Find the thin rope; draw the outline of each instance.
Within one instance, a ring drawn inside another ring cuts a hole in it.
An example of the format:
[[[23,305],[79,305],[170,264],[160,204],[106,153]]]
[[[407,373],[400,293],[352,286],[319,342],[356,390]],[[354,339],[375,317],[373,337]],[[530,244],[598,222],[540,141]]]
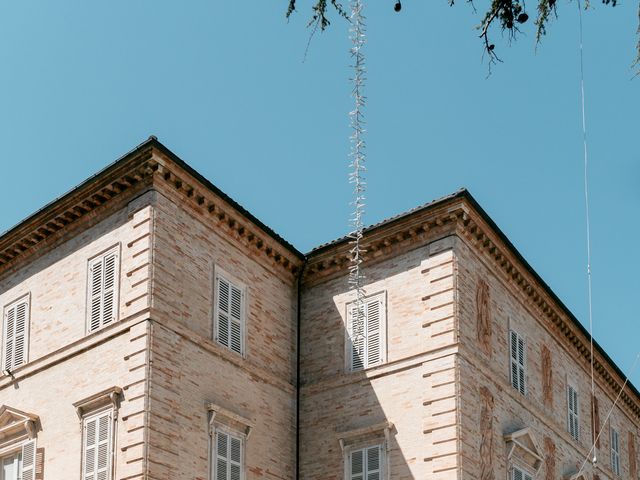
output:
[[[624,382],[613,404],[607,414],[603,423],[603,427],[598,433],[590,449],[577,474],[576,473],[576,478],[580,476],[584,469],[591,455],[595,450],[595,447],[601,435],[603,430],[622,395],[629,381],[629,378],[636,368],[640,357],[640,351],[636,356],[630,372],[626,377]]]
[[[581,1],[577,0],[579,15],[579,37],[580,71],[581,105],[584,161],[584,195],[586,226],[587,266],[588,300],[588,309],[590,344],[590,363],[592,419],[592,439],[595,434],[595,405],[594,354],[593,329],[592,296],[591,246],[590,214],[589,201],[589,183],[587,129],[586,125],[584,75],[583,21]],[[597,452],[595,449],[592,461],[595,465],[597,461]]]
[[[352,79],[352,95],[355,104],[353,110],[349,113],[350,119],[351,134],[350,167],[349,181],[353,186],[354,199],[352,205],[354,209],[350,219],[351,233],[351,262],[349,274],[349,286],[356,294],[356,320],[353,325],[353,338],[354,346],[363,345],[364,331],[363,313],[362,308],[365,295],[363,284],[365,278],[361,268],[364,251],[361,245],[364,227],[363,219],[365,203],[365,191],[366,183],[364,178],[366,157],[365,153],[364,128],[364,111],[366,99],[364,92],[366,76],[365,58],[363,50],[366,42],[366,27],[363,12],[364,5],[362,0],[352,0],[350,4],[351,14],[350,38],[352,45],[350,50],[354,75]]]

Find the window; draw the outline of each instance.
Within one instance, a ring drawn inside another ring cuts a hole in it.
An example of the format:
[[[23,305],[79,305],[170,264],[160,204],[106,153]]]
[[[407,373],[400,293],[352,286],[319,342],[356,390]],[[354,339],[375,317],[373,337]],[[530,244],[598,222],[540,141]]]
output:
[[[533,480],[533,476],[524,470],[523,470],[518,467],[513,467],[512,469],[511,480]]]
[[[112,468],[112,454],[113,410],[109,409],[84,418],[83,425],[83,480],[110,480]]]
[[[215,480],[243,480],[244,474],[242,465],[243,461],[243,444],[242,439],[220,430],[216,430],[215,435]]]
[[[516,331],[510,330],[510,367],[511,383],[513,387],[523,395],[526,395],[526,344],[524,338],[520,336]]]
[[[386,342],[386,327],[384,294],[380,294],[364,299],[360,309],[353,303],[349,304],[347,309],[348,317],[347,333],[348,337],[348,350],[349,370],[353,371],[360,370],[383,363],[385,358]]]
[[[612,427],[610,431],[611,437],[611,467],[613,471],[616,475],[620,475],[620,456],[619,435],[617,430]]]
[[[115,248],[89,261],[88,272],[88,310],[87,331],[92,332],[97,330],[116,321],[118,304],[119,262],[118,249]]]
[[[27,441],[20,449],[0,458],[0,479],[5,480],[35,480],[35,441]]]
[[[577,390],[572,386],[568,384],[567,389],[568,422],[568,431],[572,437],[578,442],[580,438],[579,405],[578,396]]]
[[[382,445],[377,445],[351,451],[348,457],[348,478],[351,480],[383,480],[382,449]]]
[[[3,345],[4,353],[2,362],[3,370],[13,371],[14,369],[27,362],[28,344],[29,316],[30,315],[29,300],[28,296],[17,301],[5,308],[4,314],[3,333]]]
[[[244,354],[244,328],[245,308],[244,304],[245,296],[243,287],[233,283],[219,272],[216,276],[215,333],[215,337],[217,342],[235,352],[240,354]]]

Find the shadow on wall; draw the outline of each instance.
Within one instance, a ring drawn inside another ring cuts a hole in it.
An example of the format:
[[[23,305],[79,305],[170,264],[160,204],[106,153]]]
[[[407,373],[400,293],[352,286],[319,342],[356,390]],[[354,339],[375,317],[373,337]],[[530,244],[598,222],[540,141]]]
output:
[[[359,316],[351,303],[353,299],[344,276],[305,286],[302,294],[300,434],[300,478],[307,480],[347,479],[352,480],[421,479],[440,472],[456,475],[457,445],[455,394],[455,367],[453,355],[433,354],[454,337],[445,335],[431,346],[430,318],[433,302],[451,306],[440,308],[440,314],[453,322],[452,287],[453,262],[451,248],[436,254],[427,246],[366,268],[366,299]],[[448,402],[438,402],[439,397],[449,397]],[[448,291],[447,300],[438,291]]]

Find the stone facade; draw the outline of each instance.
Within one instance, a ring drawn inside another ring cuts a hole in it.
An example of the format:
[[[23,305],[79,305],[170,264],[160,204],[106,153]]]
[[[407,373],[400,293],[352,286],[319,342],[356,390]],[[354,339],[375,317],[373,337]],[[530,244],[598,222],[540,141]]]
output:
[[[538,479],[576,478],[592,444],[593,424],[599,435],[596,467],[586,461],[583,478],[637,478],[640,395],[629,385],[612,408],[625,378],[595,344],[595,401],[591,399],[589,336],[465,190],[370,228],[365,234],[367,293],[381,304],[380,359],[363,369],[351,369],[353,335],[349,314],[353,297],[347,286],[349,244],[344,238],[303,255],[152,138],[115,163],[0,237],[0,306],[3,310],[3,374],[0,378],[0,466],[15,458],[22,462],[22,480],[79,478],[95,480],[235,478],[235,463],[242,478],[332,480],[352,477],[348,467],[358,453],[379,445],[369,479],[510,479],[514,466]],[[8,308],[17,301],[28,303],[25,361],[6,369]],[[103,293],[97,311],[93,260],[108,252],[117,252],[116,303],[112,319]],[[511,385],[510,330],[523,338],[526,375],[524,395]],[[567,385],[574,387],[578,397],[575,440],[567,430]],[[90,422],[109,413],[109,440],[92,440]],[[618,434],[619,472],[612,465],[612,428]],[[241,445],[236,462],[232,449],[222,454],[221,439]],[[112,461],[101,470],[91,462],[100,460],[100,446]],[[240,330],[224,330],[231,317],[239,319]]]

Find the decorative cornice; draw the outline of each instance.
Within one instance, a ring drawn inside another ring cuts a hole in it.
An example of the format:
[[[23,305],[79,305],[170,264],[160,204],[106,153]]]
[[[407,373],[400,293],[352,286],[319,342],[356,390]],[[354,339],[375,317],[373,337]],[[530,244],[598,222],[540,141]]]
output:
[[[184,200],[209,221],[215,222],[216,226],[224,229],[227,234],[244,244],[249,249],[265,257],[275,265],[295,275],[302,264],[302,260],[290,252],[249,220],[236,209],[196,180],[177,166],[162,162],[156,172],[155,179],[156,185],[160,183],[181,195]]]
[[[87,218],[91,217],[93,212],[116,199],[148,182],[159,165],[153,158],[152,148],[146,148],[130,158],[125,159],[91,178],[61,198],[48,205],[0,237],[0,274],[45,245],[49,245]]]
[[[87,218],[94,219],[98,212],[108,211],[118,199],[130,197],[144,188],[160,188],[168,186],[205,216],[249,248],[291,274],[295,275],[303,262],[303,256],[262,223],[190,168],[153,137],[151,138],[107,168],[90,178],[68,193],[43,208],[0,237],[0,275],[16,267],[33,253],[53,244],[85,224]]]

